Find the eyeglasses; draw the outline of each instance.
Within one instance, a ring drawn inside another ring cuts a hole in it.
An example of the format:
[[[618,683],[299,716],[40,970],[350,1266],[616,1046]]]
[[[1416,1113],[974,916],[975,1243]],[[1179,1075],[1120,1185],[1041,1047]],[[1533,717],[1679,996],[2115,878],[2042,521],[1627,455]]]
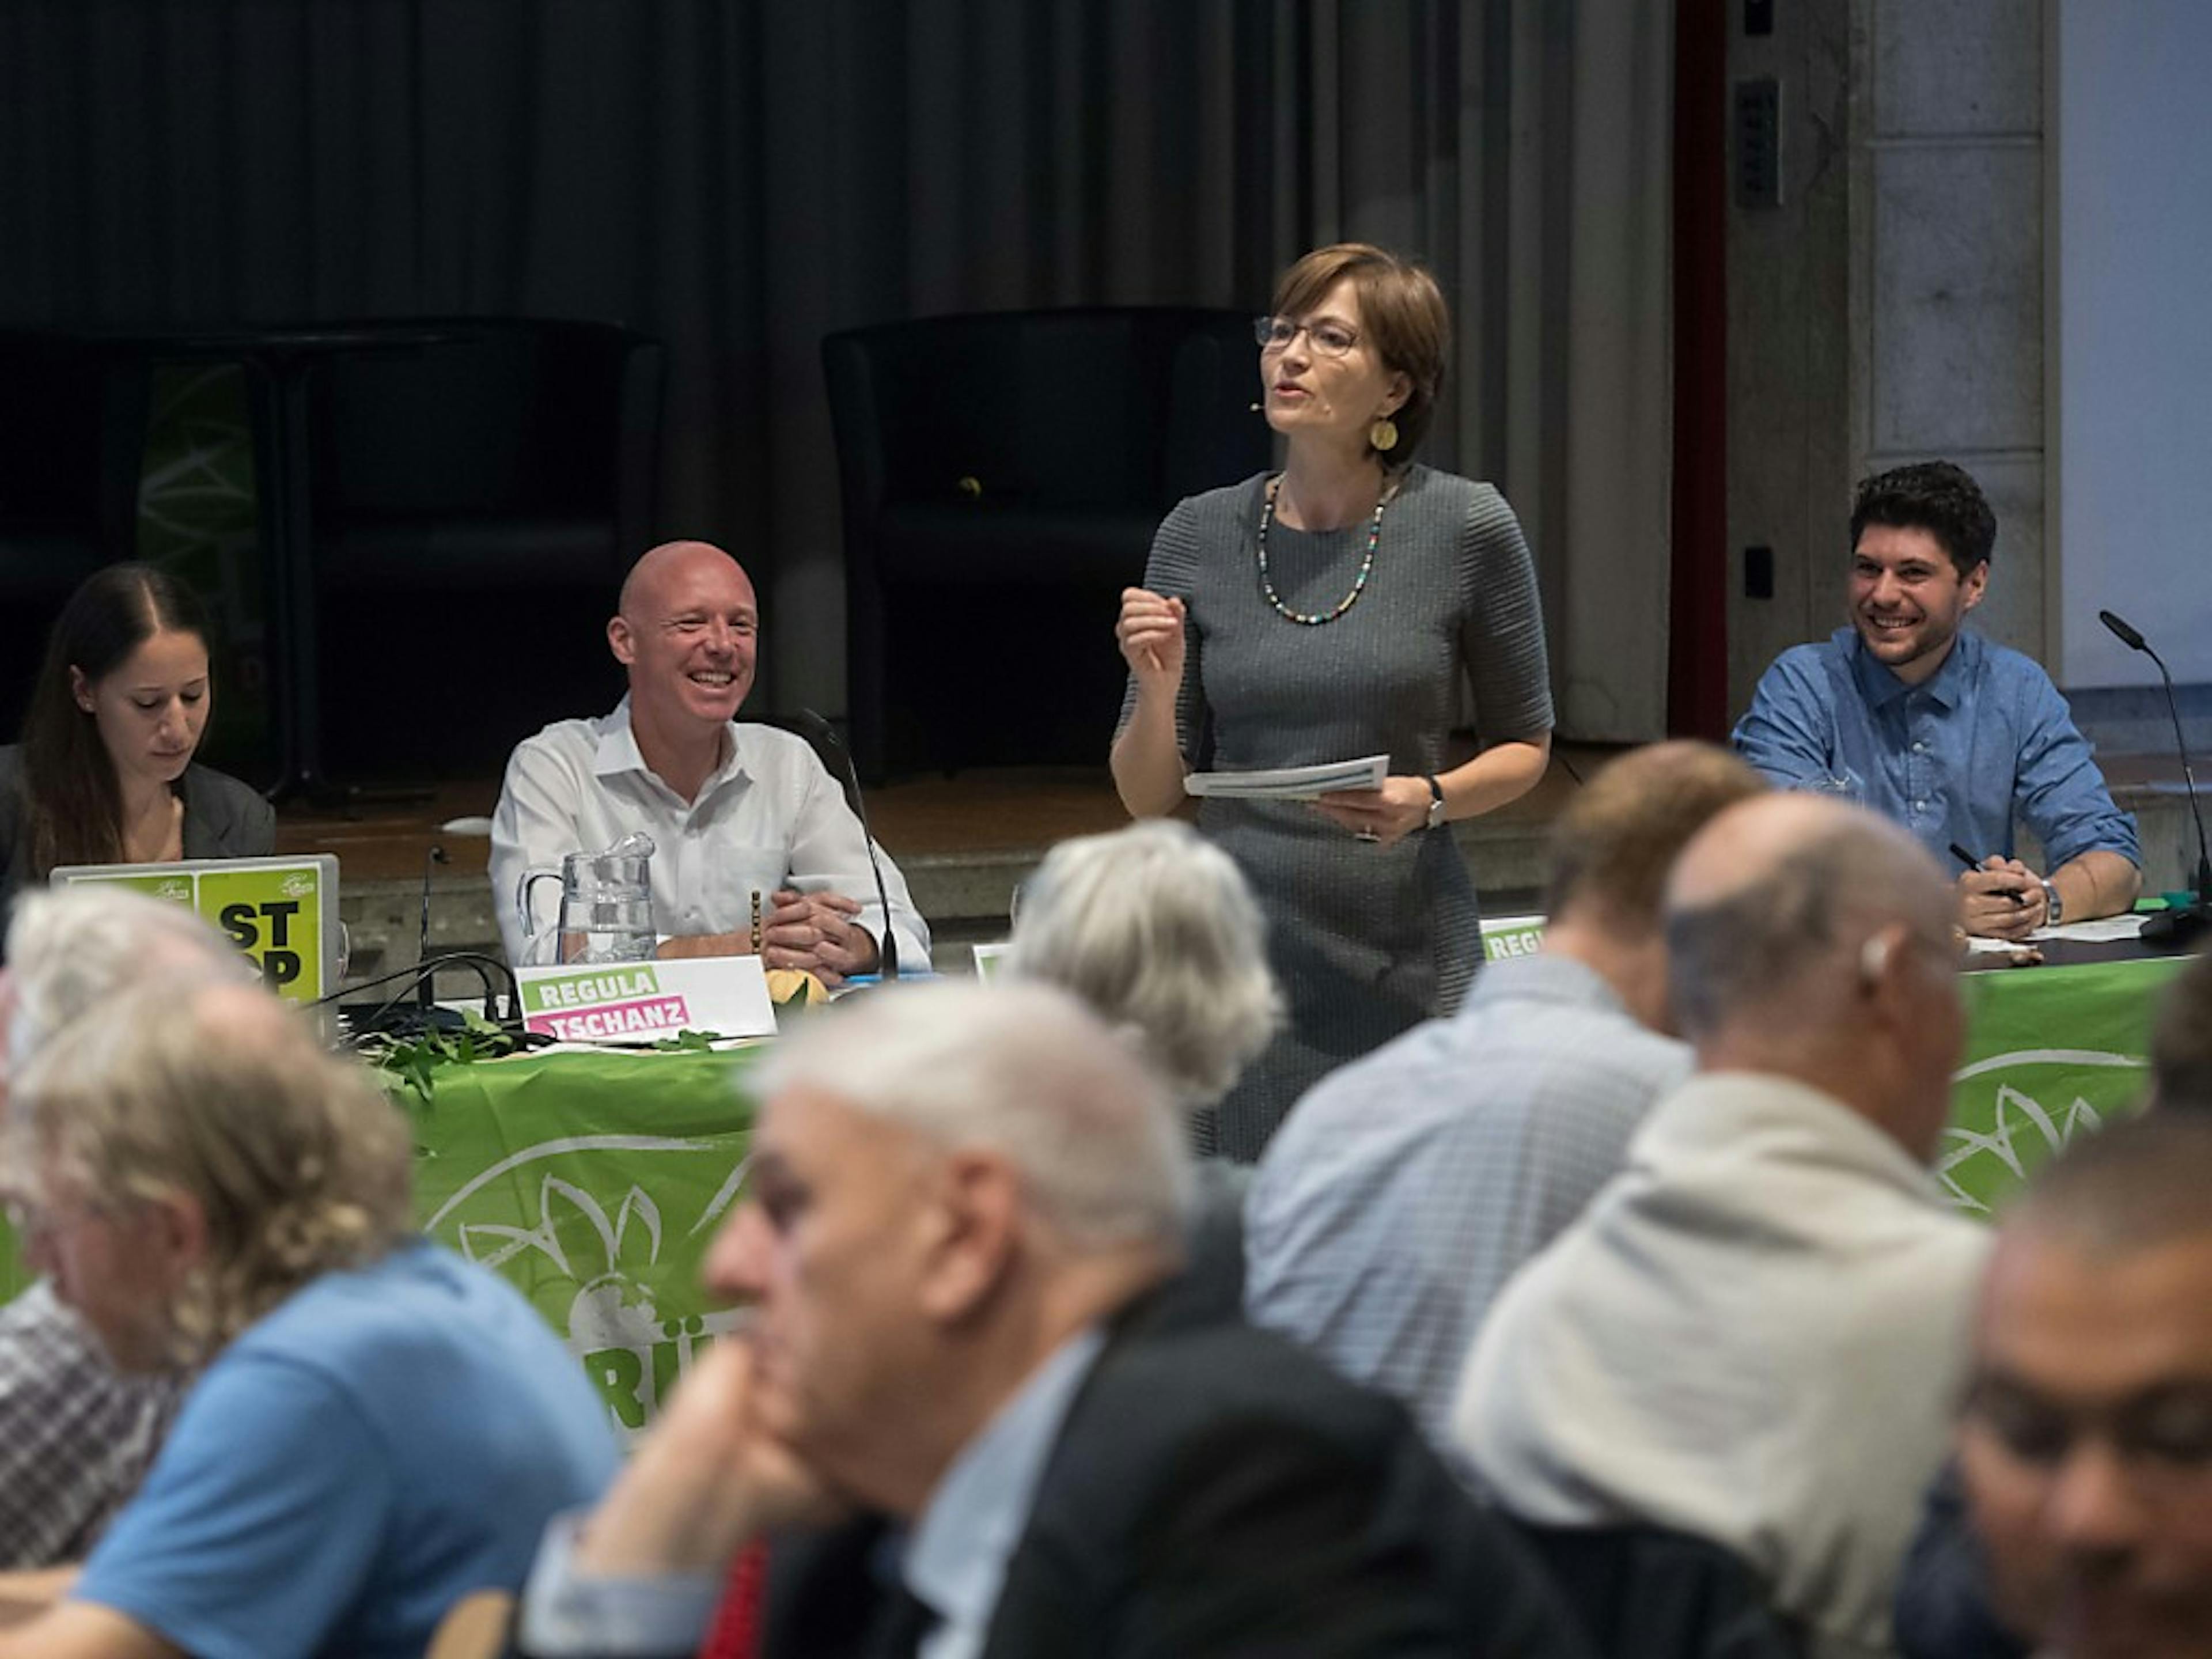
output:
[[[1331,359],[1344,357],[1358,342],[1359,337],[1356,331],[1340,323],[1328,319],[1304,324],[1283,316],[1262,315],[1255,319],[1255,338],[1264,350],[1285,350],[1302,331],[1306,335],[1315,355]]]

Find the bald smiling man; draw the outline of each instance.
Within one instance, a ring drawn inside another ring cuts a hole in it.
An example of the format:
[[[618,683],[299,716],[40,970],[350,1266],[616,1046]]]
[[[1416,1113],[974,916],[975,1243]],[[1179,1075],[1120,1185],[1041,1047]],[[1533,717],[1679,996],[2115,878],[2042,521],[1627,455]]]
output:
[[[734,558],[707,543],[679,540],[651,549],[629,572],[605,636],[628,675],[629,695],[605,717],[557,722],[518,746],[509,762],[494,820],[490,881],[508,959],[521,963],[528,943],[514,899],[523,872],[573,852],[601,850],[637,830],[653,838],[652,898],[663,957],[752,953],[754,896],[760,896],[759,951],[764,967],[811,969],[831,987],[878,968],[884,927],[895,928],[899,961],[908,969],[927,968],[930,935],[895,864],[882,860],[890,915],[877,902],[866,836],[838,786],[803,738],[735,717],[755,678],[759,612],[753,586]],[[532,933],[552,925],[556,900],[550,883],[538,888]]]

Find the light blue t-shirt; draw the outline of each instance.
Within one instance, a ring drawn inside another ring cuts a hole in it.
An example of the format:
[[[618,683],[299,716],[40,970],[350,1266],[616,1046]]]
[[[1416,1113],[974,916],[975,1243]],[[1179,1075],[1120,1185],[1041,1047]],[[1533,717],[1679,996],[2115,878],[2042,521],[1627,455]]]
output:
[[[142,1491],[96,1547],[73,1595],[118,1611],[201,1659],[270,1659],[328,1653],[416,1659],[449,1605],[476,1589],[520,1589],[549,1517],[599,1498],[617,1466],[612,1431],[580,1368],[512,1287],[437,1246],[417,1240],[362,1270],[325,1274],[296,1293],[223,1350],[193,1389]]]

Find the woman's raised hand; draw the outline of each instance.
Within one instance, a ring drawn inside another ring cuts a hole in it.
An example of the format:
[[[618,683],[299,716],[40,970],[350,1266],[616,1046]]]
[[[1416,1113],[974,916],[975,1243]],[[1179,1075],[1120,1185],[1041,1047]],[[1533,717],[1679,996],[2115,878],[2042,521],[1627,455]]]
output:
[[[1115,635],[1121,653],[1146,696],[1163,695],[1171,702],[1180,690],[1184,669],[1186,606],[1182,599],[1164,597],[1145,589],[1133,587],[1123,590]]]

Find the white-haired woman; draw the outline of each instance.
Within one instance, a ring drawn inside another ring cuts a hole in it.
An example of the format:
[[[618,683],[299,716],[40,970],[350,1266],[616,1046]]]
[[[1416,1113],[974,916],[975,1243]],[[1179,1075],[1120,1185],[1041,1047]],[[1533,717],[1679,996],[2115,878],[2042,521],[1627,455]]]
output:
[[[1281,1000],[1267,958],[1265,921],[1235,860],[1181,821],[1152,818],[1109,833],[1065,840],[1052,850],[1024,888],[1006,971],[1012,975],[1055,984],[1081,999],[1138,1049],[1190,1121],[1194,1149],[1215,1152],[1215,1105],[1270,1040],[1281,1018]],[[1242,1299],[1241,1204],[1247,1170],[1209,1155],[1200,1167],[1200,1205],[1192,1249],[1194,1268]]]

